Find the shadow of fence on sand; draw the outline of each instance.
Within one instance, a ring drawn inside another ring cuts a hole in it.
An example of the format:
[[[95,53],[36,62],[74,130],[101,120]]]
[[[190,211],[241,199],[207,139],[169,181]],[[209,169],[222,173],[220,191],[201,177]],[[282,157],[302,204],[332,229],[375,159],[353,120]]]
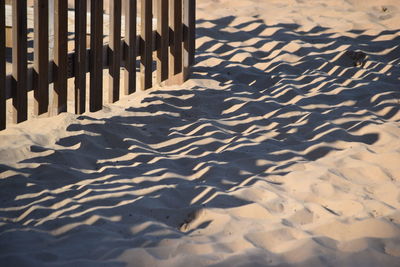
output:
[[[317,160],[333,152],[345,149],[356,143],[373,144],[379,141],[379,133],[363,130],[370,125],[399,120],[400,37],[397,31],[385,31],[372,35],[361,32],[348,32],[348,36],[340,36],[331,29],[316,27],[306,32],[299,29],[299,25],[291,24],[266,25],[259,19],[239,24],[234,23],[234,16],[212,21],[198,21],[197,38],[206,40],[197,49],[197,65],[193,70],[192,78],[201,84],[203,79],[211,79],[219,83],[219,88],[205,88],[198,85],[188,89],[152,91],[142,102],[142,107],[128,107],[123,115],[98,119],[88,115],[79,117],[80,122],[68,126],[69,136],[58,140],[56,149],[35,145],[30,148],[39,156],[22,161],[38,166],[18,169],[2,165],[3,174],[7,169],[19,173],[1,180],[0,185],[4,190],[0,198],[2,202],[0,214],[3,219],[0,229],[1,259],[19,263],[22,259],[12,255],[28,246],[35,246],[36,250],[27,250],[34,264],[56,261],[81,264],[101,259],[105,265],[118,266],[121,262],[113,260],[128,248],[145,248],[157,246],[164,240],[178,239],[208,227],[213,222],[210,218],[198,219],[198,224],[191,224],[191,214],[202,209],[239,207],[253,203],[232,193],[260,181],[275,189],[284,182],[284,176],[292,171],[291,167],[299,163]],[[31,234],[32,242],[16,247],[6,247],[6,239]],[[366,56],[360,64],[346,51],[362,51]],[[71,248],[68,253],[61,255],[47,245]],[[276,202],[265,204],[266,210],[275,211]],[[253,258],[263,265],[266,259],[262,256]],[[75,245],[76,240],[80,240],[80,246]],[[271,176],[283,178],[271,180]]]

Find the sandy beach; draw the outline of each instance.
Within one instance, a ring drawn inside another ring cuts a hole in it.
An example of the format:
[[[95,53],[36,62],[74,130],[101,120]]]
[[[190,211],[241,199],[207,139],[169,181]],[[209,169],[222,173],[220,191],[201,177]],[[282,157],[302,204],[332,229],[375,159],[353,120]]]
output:
[[[55,117],[35,119],[8,128],[0,133],[0,266],[400,266],[400,6],[397,0],[211,0],[197,2],[197,37],[196,63],[190,80],[180,86],[166,86],[136,93],[114,104],[107,104],[102,111],[80,115],[65,113]]]

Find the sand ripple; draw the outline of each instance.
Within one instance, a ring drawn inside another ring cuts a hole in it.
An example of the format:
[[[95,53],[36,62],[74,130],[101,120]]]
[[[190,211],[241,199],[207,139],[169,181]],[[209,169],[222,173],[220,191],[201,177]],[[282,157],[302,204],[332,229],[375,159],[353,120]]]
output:
[[[181,87],[166,87],[136,94],[133,100],[126,99],[102,112],[80,116],[69,114],[27,122],[0,132],[0,264],[6,266],[123,266],[187,266],[263,266],[268,265],[341,266],[345,265],[396,266],[400,259],[400,164],[400,94],[399,90],[400,64],[399,28],[392,28],[398,7],[385,3],[386,12],[375,6],[373,1],[365,1],[367,6],[359,7],[357,1],[339,1],[347,4],[346,10],[334,1],[317,1],[313,9],[304,1],[287,1],[284,10],[281,1],[271,1],[271,10],[257,6],[258,0],[242,1],[205,1],[199,4],[197,63],[191,79]],[[327,10],[325,2],[331,5],[332,17],[316,16]],[[228,5],[222,18],[217,5]],[[343,21],[336,17],[343,13]]]

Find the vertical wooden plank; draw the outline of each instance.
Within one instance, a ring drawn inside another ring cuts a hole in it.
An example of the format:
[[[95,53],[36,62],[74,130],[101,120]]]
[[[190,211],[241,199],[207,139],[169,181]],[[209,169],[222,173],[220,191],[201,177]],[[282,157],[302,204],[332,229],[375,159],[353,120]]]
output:
[[[54,66],[55,64],[54,73],[54,104],[57,110],[57,114],[67,111],[67,6],[67,0],[54,0]]]
[[[190,21],[190,0],[183,0],[183,80],[187,80],[189,75],[190,61],[190,50],[189,52],[190,44],[190,25],[189,27]]]
[[[168,58],[169,36],[168,12],[168,0],[158,0],[156,9],[157,13],[157,55],[157,82],[160,83],[168,78],[168,69],[169,65]]]
[[[103,56],[102,52],[103,40],[103,0],[91,0],[90,7],[91,11],[90,46],[90,66],[89,64],[90,72],[90,111],[94,112],[102,109],[103,97],[103,77],[102,73],[103,65]]]
[[[6,91],[5,93],[6,87],[5,81],[6,77],[6,71],[5,44],[5,2],[4,0],[0,0],[0,130],[2,130],[6,128]]]
[[[13,118],[14,122],[19,123],[27,120],[27,0],[13,0],[12,5],[12,45],[13,43],[12,52],[12,84],[13,106]]]
[[[136,91],[136,31],[137,1],[135,0],[126,0],[125,5],[125,51],[125,58],[124,83],[124,92],[126,96]]]
[[[75,0],[75,67],[75,114],[81,114],[85,112],[86,98],[86,68],[87,64],[86,59],[86,27],[87,21],[86,17],[87,13],[87,0]]]
[[[36,116],[43,114],[48,112],[49,99],[48,68],[49,57],[48,46],[49,42],[48,37],[48,27],[49,29],[48,20],[48,0],[35,0],[34,5],[34,70],[33,74],[34,102],[34,112]]]
[[[142,0],[141,5],[141,50],[140,71],[141,89],[144,90],[152,87],[152,0]]]
[[[187,80],[190,74],[190,66],[194,64],[194,57],[195,47],[194,49],[195,41],[195,0],[183,0],[183,58],[183,80]]]
[[[195,51],[196,31],[196,0],[189,0],[189,8],[188,6],[189,18],[189,66],[191,66],[195,64]]]
[[[120,88],[120,76],[121,46],[121,0],[115,0],[109,2],[110,6],[110,17],[109,50],[110,54],[109,79],[109,102],[113,103],[119,100]]]
[[[189,66],[193,66],[195,63],[196,43],[196,0],[189,0],[189,11],[188,9],[189,15]]]
[[[170,79],[176,75],[182,72],[182,31],[183,33],[182,26],[182,0],[170,0],[170,18],[169,16],[171,31],[172,29],[172,37],[170,34],[170,37],[172,40],[170,48],[169,61],[170,64],[169,69],[169,75]]]

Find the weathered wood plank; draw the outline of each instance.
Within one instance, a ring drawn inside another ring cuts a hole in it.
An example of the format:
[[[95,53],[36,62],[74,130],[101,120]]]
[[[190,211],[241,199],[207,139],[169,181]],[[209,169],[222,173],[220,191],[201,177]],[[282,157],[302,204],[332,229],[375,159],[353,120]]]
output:
[[[56,115],[67,111],[67,51],[67,36],[68,32],[67,27],[67,11],[68,5],[67,0],[54,0],[54,73],[55,77],[54,82],[54,97],[53,104],[56,109]]]
[[[184,80],[188,80],[190,73],[190,66],[194,64],[195,40],[195,0],[184,0],[183,5],[183,76]]]
[[[129,95],[136,91],[136,51],[137,47],[136,42],[136,32],[137,0],[125,0],[125,40],[124,38],[125,45],[125,59],[124,82],[124,91],[125,95]]]
[[[110,14],[110,18],[109,49],[109,57],[110,61],[109,74],[109,102],[113,103],[119,100],[120,88],[120,74],[121,52],[121,0],[115,0],[109,2]]]
[[[169,61],[169,77],[172,78],[176,75],[182,72],[182,32],[183,34],[182,25],[182,0],[170,0],[170,14],[169,18],[170,22],[170,27],[173,33],[169,36],[172,40],[170,48]]]
[[[195,49],[196,43],[195,45],[196,39],[196,0],[189,0],[189,56],[189,65],[191,66],[195,64]]]
[[[183,80],[187,80],[189,75],[190,61],[190,9],[190,0],[183,0]]]
[[[49,37],[48,31],[49,27],[48,22],[48,15],[49,9],[48,0],[35,0],[34,5],[34,70],[33,74],[34,100],[34,114],[37,116],[48,112],[49,100],[48,66],[49,58],[49,54],[48,49],[49,41],[48,37]]]
[[[6,129],[6,73],[6,69],[5,46],[5,4],[4,0],[0,0],[0,130]]]
[[[91,0],[91,16],[90,49],[90,66],[89,64],[90,72],[90,111],[94,112],[102,109],[103,97],[103,75],[102,71],[103,67],[103,56],[102,52],[103,40],[103,0]]]
[[[148,89],[152,87],[152,0],[142,0],[141,5],[141,40],[140,44],[143,49],[141,54],[140,67],[140,71],[141,89],[144,90]]]
[[[13,26],[12,31],[12,83],[13,105],[13,118],[14,122],[19,123],[27,120],[27,48],[27,4],[26,0],[13,0],[12,5],[12,22]]]
[[[86,17],[87,11],[87,0],[75,0],[75,63],[74,61],[75,69],[75,113],[80,114],[84,113],[86,109],[86,71],[87,67],[86,52],[86,27],[87,21]]]
[[[168,0],[158,0],[157,3],[157,9],[156,7],[157,15],[157,32],[156,36],[157,40],[156,42],[157,50],[157,82],[160,83],[163,81],[168,79],[168,69],[169,65],[168,58],[169,36],[169,26],[168,22],[169,22],[168,18],[169,12],[168,7],[169,5]]]

